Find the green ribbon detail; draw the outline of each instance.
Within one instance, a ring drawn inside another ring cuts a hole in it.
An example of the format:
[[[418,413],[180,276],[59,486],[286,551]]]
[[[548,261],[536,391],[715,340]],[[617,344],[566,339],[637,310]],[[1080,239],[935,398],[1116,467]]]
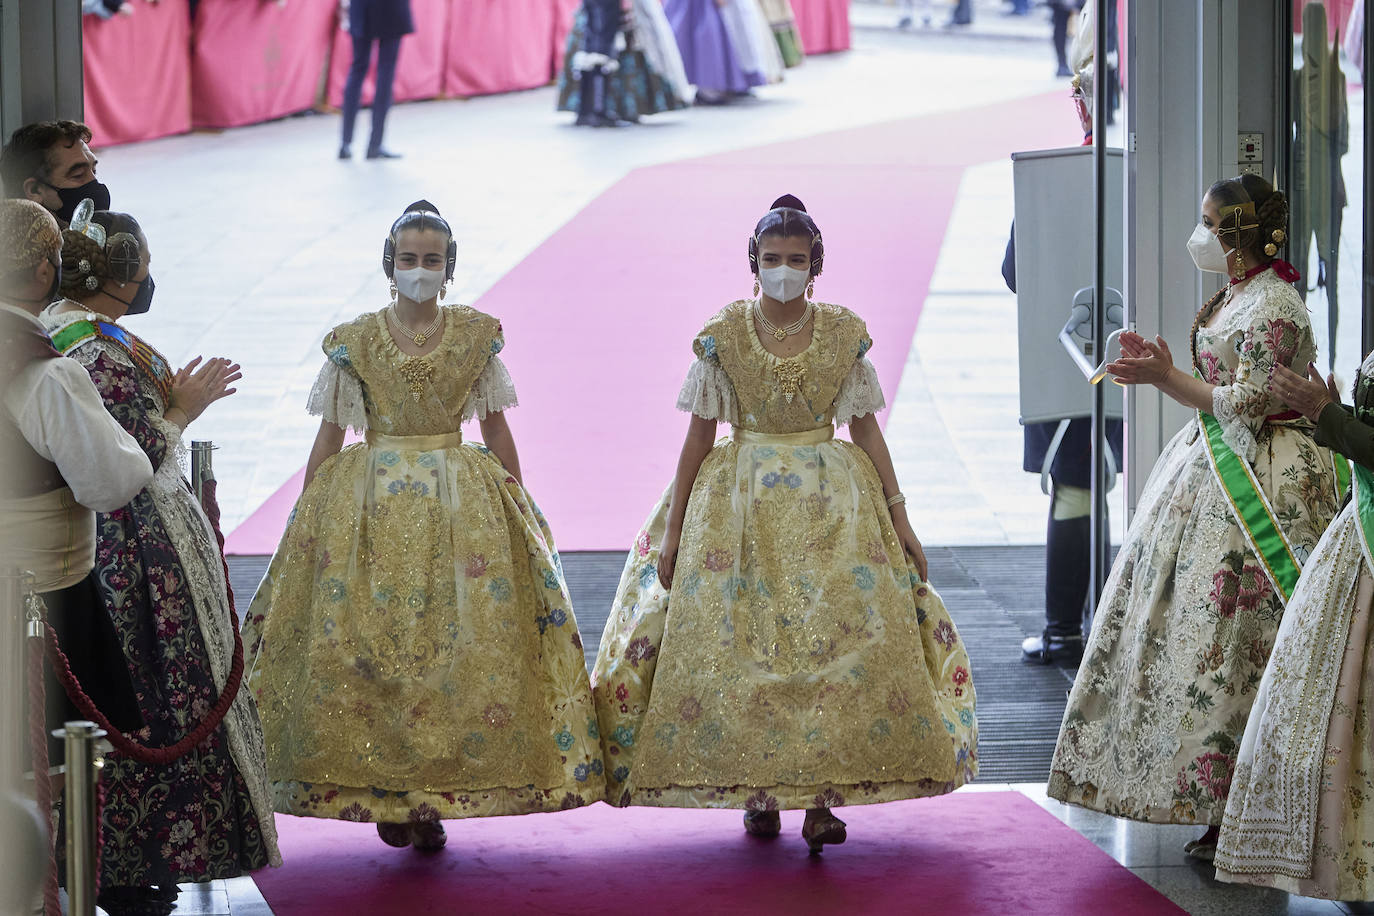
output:
[[[71,323],[66,326],[51,338],[55,348],[64,355],[81,343],[99,334],[97,327],[89,320],[82,319]]]
[[[1331,454],[1334,467],[1334,474],[1336,486],[1336,493],[1338,504],[1342,501],[1346,493],[1350,489],[1352,481],[1351,462],[1344,456],[1332,450]]]
[[[1250,467],[1224,441],[1220,423],[1209,413],[1199,411],[1199,418],[1204,430],[1207,450],[1212,467],[1231,505],[1233,513],[1265,569],[1269,579],[1286,603],[1291,596],[1298,580],[1301,568],[1262,493]]]
[[[1374,558],[1374,472],[1356,463],[1354,469],[1356,509],[1361,531],[1367,550],[1366,555]]]

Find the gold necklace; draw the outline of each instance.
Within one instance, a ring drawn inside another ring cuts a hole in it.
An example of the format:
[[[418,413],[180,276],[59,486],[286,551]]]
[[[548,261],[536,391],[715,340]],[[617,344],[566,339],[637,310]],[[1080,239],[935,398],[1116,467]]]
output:
[[[810,320],[814,312],[814,306],[808,301],[802,315],[798,320],[782,328],[776,326],[767,318],[763,311],[759,300],[755,300],[753,313],[764,330],[780,342],[800,332]]]
[[[437,311],[436,317],[427,328],[420,332],[416,332],[405,326],[400,320],[395,311],[395,305],[388,307],[388,314],[396,328],[413,341],[416,346],[423,346],[438,328],[443,319],[443,313],[441,309]]]

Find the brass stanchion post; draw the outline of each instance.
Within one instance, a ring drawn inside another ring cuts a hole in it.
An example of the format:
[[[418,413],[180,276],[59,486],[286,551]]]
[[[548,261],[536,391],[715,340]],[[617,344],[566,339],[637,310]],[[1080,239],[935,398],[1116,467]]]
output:
[[[94,916],[96,909],[97,828],[96,783],[97,779],[96,742],[107,734],[90,721],[71,721],[53,734],[65,737],[66,763],[65,812],[66,824],[67,884],[70,916]]]

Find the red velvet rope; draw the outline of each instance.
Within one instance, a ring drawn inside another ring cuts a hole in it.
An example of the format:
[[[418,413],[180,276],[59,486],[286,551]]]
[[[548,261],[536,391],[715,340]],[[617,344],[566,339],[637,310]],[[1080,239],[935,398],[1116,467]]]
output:
[[[61,916],[61,911],[54,837],[52,833],[52,792],[45,717],[45,686],[43,672],[43,645],[40,639],[30,637],[28,659],[28,685],[30,701],[28,713],[32,758],[35,781],[35,798],[47,838],[47,865],[43,888],[44,916]]]
[[[239,693],[244,666],[243,648],[233,596],[229,583],[227,561],[223,555],[224,538],[219,525],[220,514],[215,496],[216,488],[215,480],[205,482],[205,509],[220,548],[234,640],[234,651],[227,682],[217,702],[197,728],[173,745],[157,748],[150,748],[133,740],[112,725],[86,694],[70,670],[69,662],[57,642],[57,635],[51,626],[46,624],[48,655],[59,681],[78,710],[107,732],[107,738],[115,749],[142,763],[164,765],[181,758],[203,742],[221,723]]]

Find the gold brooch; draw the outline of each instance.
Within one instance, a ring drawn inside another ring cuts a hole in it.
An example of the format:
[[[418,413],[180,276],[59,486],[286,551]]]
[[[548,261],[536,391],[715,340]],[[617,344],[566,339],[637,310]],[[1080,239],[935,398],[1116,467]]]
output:
[[[419,358],[409,358],[402,364],[399,371],[402,376],[407,382],[413,399],[419,401],[425,385],[433,375],[433,365],[427,359]]]
[[[796,394],[800,393],[802,384],[805,377],[805,368],[800,362],[780,361],[773,366],[773,376],[777,381],[787,403],[790,404]]]

